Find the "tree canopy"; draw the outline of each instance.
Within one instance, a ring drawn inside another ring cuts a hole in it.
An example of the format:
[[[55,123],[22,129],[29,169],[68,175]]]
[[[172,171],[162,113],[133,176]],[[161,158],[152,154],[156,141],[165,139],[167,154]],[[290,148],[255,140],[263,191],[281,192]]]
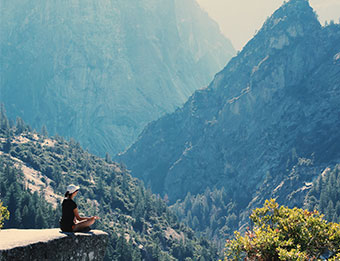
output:
[[[332,260],[339,260],[340,256],[340,224],[327,222],[317,210],[309,211],[297,208],[291,209],[285,206],[281,206],[273,199],[266,201],[263,207],[255,209],[250,216],[253,226],[252,230],[248,228],[243,237],[240,232],[235,232],[235,238],[231,240],[227,240],[226,247],[226,260],[315,260],[322,257]]]

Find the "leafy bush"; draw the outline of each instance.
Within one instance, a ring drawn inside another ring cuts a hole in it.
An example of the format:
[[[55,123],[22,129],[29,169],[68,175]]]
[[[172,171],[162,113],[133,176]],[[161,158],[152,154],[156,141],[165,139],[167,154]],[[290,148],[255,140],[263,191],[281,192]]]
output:
[[[10,214],[8,210],[7,211],[7,207],[3,206],[3,204],[1,200],[0,203],[0,229],[2,228],[4,220],[7,219],[8,221],[9,217],[9,213]]]
[[[226,249],[226,256],[225,260],[237,260],[241,259],[252,260],[312,260],[317,259],[324,255],[331,260],[339,260],[340,256],[340,224],[328,222],[324,220],[322,215],[317,211],[312,212],[297,208],[291,209],[284,206],[279,207],[275,200],[271,199],[266,201],[263,208],[255,209],[249,218],[255,224],[252,230],[247,230],[243,237],[239,232],[235,232],[235,239],[231,240],[227,240]]]

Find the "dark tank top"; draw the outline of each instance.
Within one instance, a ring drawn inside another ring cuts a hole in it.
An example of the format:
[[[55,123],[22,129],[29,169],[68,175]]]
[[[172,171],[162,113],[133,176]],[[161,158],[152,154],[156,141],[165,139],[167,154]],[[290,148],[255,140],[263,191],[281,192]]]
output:
[[[74,212],[73,210],[78,207],[77,206],[75,202],[71,199],[67,199],[64,199],[62,203],[62,217],[60,221],[60,228],[64,231],[68,231],[68,232],[72,231],[72,227],[74,224]]]

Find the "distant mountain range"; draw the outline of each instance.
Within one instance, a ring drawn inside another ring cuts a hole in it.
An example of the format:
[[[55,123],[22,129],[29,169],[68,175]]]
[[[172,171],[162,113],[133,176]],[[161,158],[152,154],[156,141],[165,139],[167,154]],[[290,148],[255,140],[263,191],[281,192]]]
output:
[[[210,82],[216,72],[222,68],[235,52],[230,42],[220,32],[218,27],[198,5],[194,0],[163,0],[159,1],[149,0],[116,1],[110,0],[67,2],[39,0],[35,1],[1,0],[0,61],[0,102],[5,103],[9,118],[19,116],[39,131],[45,124],[49,133],[74,138],[91,151],[104,156],[106,151],[112,155],[125,149],[133,142],[146,124],[165,113],[171,112],[184,103],[194,90],[204,87]]]
[[[19,119],[16,124],[10,124],[0,108],[0,189],[7,194],[5,203],[11,202],[15,191],[29,198],[24,183],[32,190],[44,190],[46,199],[55,205],[66,184],[73,182],[82,185],[87,202],[80,202],[80,206],[91,206],[90,213],[99,212],[104,217],[102,226],[110,232],[111,240],[110,257],[121,257],[128,253],[137,259],[144,255],[148,261],[154,258],[190,258],[197,261],[200,257],[216,259],[216,250],[204,239],[198,239],[192,230],[180,223],[161,199],[169,200],[178,217],[193,228],[219,241],[247,223],[250,211],[272,196],[279,204],[318,209],[324,213],[327,219],[339,222],[340,216],[339,184],[340,172],[340,24],[332,24],[322,27],[307,0],[290,0],[274,13],[250,42],[216,75],[208,87],[204,87],[213,71],[211,64],[222,67],[232,53],[230,43],[221,36],[216,25],[191,1],[129,1],[82,1],[81,5],[74,2],[67,7],[56,2],[36,1],[1,1],[2,22],[0,34],[1,58],[0,101],[4,102],[10,117],[21,116],[37,128],[46,125],[50,133],[57,133],[80,140],[84,146],[99,154],[118,152],[134,141],[144,124],[178,107],[193,90],[198,89],[183,106],[148,124],[134,144],[123,153],[116,156],[116,160],[124,163],[133,175],[143,180],[145,185],[161,196],[153,195],[121,165],[111,161],[109,156],[104,160],[90,154],[74,141],[68,142],[58,136],[54,139],[34,133]],[[19,205],[12,212],[28,216],[21,205],[31,201],[14,199]],[[45,215],[38,209],[34,213],[38,220]],[[35,204],[44,204],[33,195]]]
[[[278,9],[264,24],[262,28],[237,56],[233,58],[223,70],[217,74],[209,86],[195,92],[181,108],[149,124],[140,136],[137,142],[118,158],[124,162],[136,177],[141,178],[156,193],[167,194],[171,202],[184,199],[188,195],[211,195],[210,191],[223,189],[223,200],[230,203],[239,221],[243,224],[251,209],[262,204],[264,200],[272,197],[277,198],[279,202],[288,205],[303,205],[306,194],[311,188],[312,181],[328,167],[334,168],[340,159],[340,25],[335,23],[322,28],[315,13],[306,0],[291,0]],[[196,206],[200,210],[200,204],[208,205],[198,198]]]

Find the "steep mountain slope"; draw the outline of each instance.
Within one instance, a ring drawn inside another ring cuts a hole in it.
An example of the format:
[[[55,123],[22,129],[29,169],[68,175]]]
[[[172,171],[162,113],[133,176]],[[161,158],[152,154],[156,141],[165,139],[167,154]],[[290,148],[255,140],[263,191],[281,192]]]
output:
[[[171,202],[184,198],[188,191],[192,194],[203,193],[207,187],[223,188],[231,201],[236,202],[238,210],[256,206],[266,197],[275,196],[294,204],[292,192],[302,188],[307,181],[311,182],[325,167],[333,166],[340,161],[340,107],[339,103],[340,97],[340,27],[337,23],[326,27],[321,26],[308,2],[304,0],[291,0],[280,8],[268,19],[255,37],[249,42],[238,56],[232,59],[224,69],[216,75],[209,87],[195,92],[183,107],[148,125],[137,141],[120,159],[125,162],[134,175],[144,180],[146,184],[150,183],[154,193],[168,194]]]
[[[73,141],[67,142],[62,137],[51,138],[29,131],[29,127],[19,120],[17,126],[10,128],[7,119],[1,109],[0,114],[0,187],[1,199],[11,212],[10,220],[4,226],[29,228],[56,227],[61,213],[60,205],[67,185],[71,183],[80,185],[80,192],[76,199],[80,212],[84,215],[97,215],[102,218],[96,223],[95,227],[108,232],[110,237],[107,252],[106,260],[186,260],[217,260],[217,250],[205,238],[198,239],[190,228],[178,222],[176,216],[171,212],[162,199],[152,194],[150,190],[146,190],[140,181],[134,178],[121,166],[116,163],[96,157],[81,148],[79,144]]]
[[[316,209],[322,213],[324,213],[326,219],[330,221],[340,223],[340,165],[337,165],[334,169],[326,168],[313,183],[312,186],[305,199],[304,206],[311,210]]]
[[[57,133],[67,137],[74,137],[93,152],[103,155],[108,152],[112,155],[123,150],[134,141],[145,125],[166,112],[171,112],[184,103],[194,90],[208,84],[216,71],[220,70],[235,52],[231,43],[221,35],[218,26],[199,7],[194,0],[180,1],[164,0],[158,1],[150,0],[116,1],[110,0],[71,2],[63,3],[56,1],[7,1],[1,0],[0,61],[0,101],[5,104],[10,117],[20,116],[34,128],[39,129],[45,124],[51,135]]]

